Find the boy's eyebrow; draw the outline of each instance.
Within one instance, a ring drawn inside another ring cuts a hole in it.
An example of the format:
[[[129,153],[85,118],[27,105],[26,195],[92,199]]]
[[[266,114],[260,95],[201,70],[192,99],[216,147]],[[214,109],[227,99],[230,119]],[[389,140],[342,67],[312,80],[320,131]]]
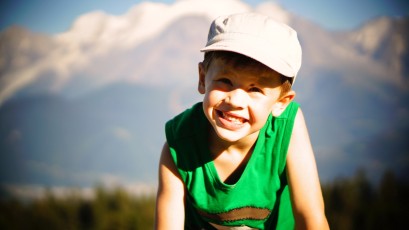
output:
[[[278,80],[278,76],[274,75],[275,74],[265,73],[261,73],[256,77],[257,79],[257,83],[263,85],[275,85]]]
[[[259,75],[258,78],[257,77],[259,83],[263,84],[267,84],[272,82],[273,80],[273,76],[271,75]]]

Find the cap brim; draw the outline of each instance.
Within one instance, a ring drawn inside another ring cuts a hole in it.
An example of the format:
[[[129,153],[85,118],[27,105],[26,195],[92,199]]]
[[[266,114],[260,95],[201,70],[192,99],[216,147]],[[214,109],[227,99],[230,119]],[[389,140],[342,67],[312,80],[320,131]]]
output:
[[[263,64],[277,72],[287,77],[294,78],[296,77],[293,69],[283,60],[276,55],[266,52],[267,49],[263,49],[264,46],[259,44],[260,40],[255,40],[251,41],[243,42],[243,39],[238,41],[233,39],[228,39],[224,38],[212,44],[208,45],[200,50],[201,52],[218,51],[226,51],[235,52],[249,57]],[[283,49],[279,47],[274,48],[277,50]],[[256,41],[258,44],[257,46],[253,45]]]

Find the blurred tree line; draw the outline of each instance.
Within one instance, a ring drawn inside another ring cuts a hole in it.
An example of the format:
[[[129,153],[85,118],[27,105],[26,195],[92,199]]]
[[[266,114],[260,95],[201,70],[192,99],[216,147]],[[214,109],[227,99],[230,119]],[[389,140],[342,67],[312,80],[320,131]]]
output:
[[[138,197],[132,196],[120,188],[109,192],[102,188],[97,187],[95,199],[86,199],[74,194],[63,199],[55,197],[50,193],[43,199],[26,202],[10,199],[0,201],[0,229],[99,229],[153,229],[155,195]],[[386,172],[378,185],[371,184],[363,171],[359,171],[353,178],[338,179],[330,183],[323,185],[323,191],[326,207],[326,213],[331,229],[361,229],[405,229],[409,211],[409,183],[398,180],[392,172]]]
[[[128,229],[153,229],[154,219],[155,198],[154,195],[136,197],[129,194],[119,187],[113,191],[108,191],[100,186],[95,189],[96,195],[94,199],[86,199],[74,193],[64,198],[57,198],[49,192],[44,199],[23,202],[16,200],[4,200],[0,201],[0,229],[8,230],[21,229],[50,229],[61,230],[82,229],[86,230],[91,229],[105,230]]]
[[[409,185],[408,181],[400,180],[390,171],[385,172],[379,184],[375,185],[370,183],[363,170],[359,170],[354,177],[347,179],[338,179],[323,186],[323,192],[326,209],[326,214],[332,230],[341,229],[341,230],[352,229],[358,229],[362,230],[369,229],[373,230],[380,229],[407,229],[407,220],[409,217]]]

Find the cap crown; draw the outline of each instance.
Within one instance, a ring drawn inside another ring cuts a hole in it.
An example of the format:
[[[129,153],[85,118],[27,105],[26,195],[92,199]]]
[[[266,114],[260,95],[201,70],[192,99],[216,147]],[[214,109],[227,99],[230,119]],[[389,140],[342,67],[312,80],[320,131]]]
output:
[[[296,31],[290,27],[267,16],[254,13],[242,13],[226,16],[222,16],[215,19],[211,24],[208,36],[208,40],[205,48],[200,50],[204,52],[211,51],[229,51],[239,53],[247,56],[260,62],[285,76],[295,78],[301,66],[301,59],[302,53],[300,44],[298,40]]]

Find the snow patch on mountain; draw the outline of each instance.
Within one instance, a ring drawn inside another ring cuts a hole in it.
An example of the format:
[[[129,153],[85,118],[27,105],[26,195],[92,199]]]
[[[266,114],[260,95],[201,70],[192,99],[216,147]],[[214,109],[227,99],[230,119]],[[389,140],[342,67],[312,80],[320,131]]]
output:
[[[395,85],[405,89],[409,89],[409,49],[408,45],[409,37],[409,18],[394,18],[380,17],[369,22],[361,28],[348,34],[347,37],[353,49],[359,54],[373,61],[377,66],[381,66],[387,72],[384,76],[386,81],[392,81]]]
[[[180,18],[190,15],[197,15],[206,16],[209,20],[223,14],[229,14],[235,12],[243,12],[252,10],[249,6],[236,0],[230,0],[220,1],[212,0],[208,1],[192,0],[186,0],[182,1],[177,1],[171,5],[161,3],[147,2],[143,2],[130,9],[127,13],[121,16],[114,16],[108,15],[102,12],[92,12],[79,17],[75,22],[70,30],[64,33],[54,36],[58,41],[65,44],[80,44],[84,45],[96,43],[101,50],[108,51],[113,48],[126,49],[134,47],[143,42],[156,36],[174,22]]]
[[[373,55],[377,49],[382,45],[381,43],[386,37],[390,35],[392,28],[392,19],[385,17],[383,17],[369,23],[362,28],[350,35],[356,44],[364,54]]]

